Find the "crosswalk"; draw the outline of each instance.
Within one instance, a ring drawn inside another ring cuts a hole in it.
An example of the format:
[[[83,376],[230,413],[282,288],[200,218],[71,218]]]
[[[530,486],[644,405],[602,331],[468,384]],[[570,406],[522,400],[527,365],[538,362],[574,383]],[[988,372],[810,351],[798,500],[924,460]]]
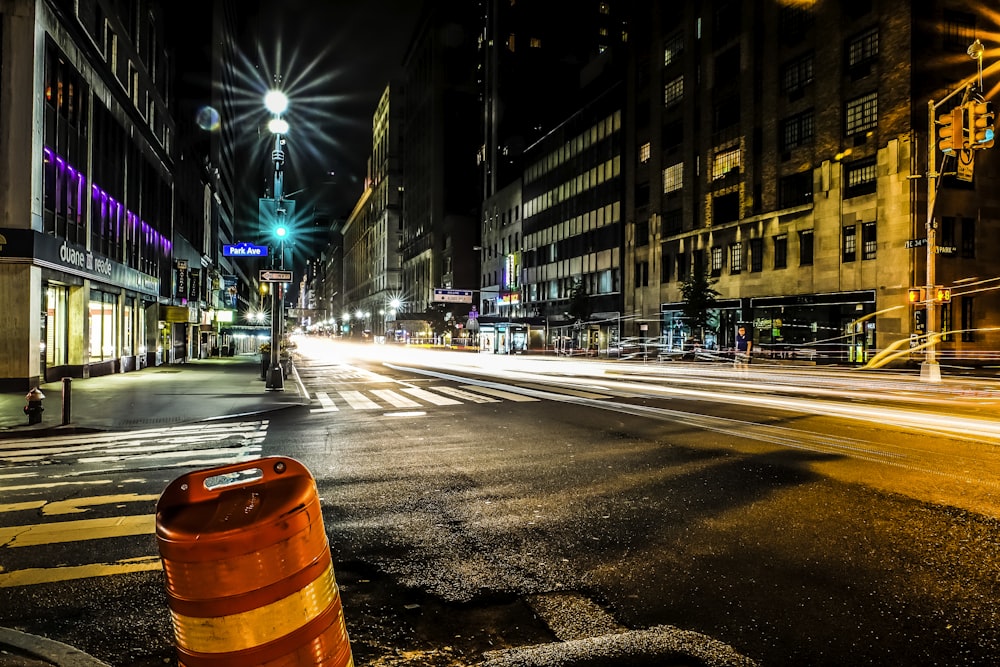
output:
[[[68,435],[45,438],[0,439],[0,491],[9,489],[19,476],[33,474],[16,472],[20,470],[42,470],[55,466],[106,470],[123,469],[135,470],[186,467],[207,467],[227,464],[258,458],[268,429],[268,419],[235,422],[199,423],[141,430]]]
[[[396,409],[416,409],[431,406],[453,406],[469,403],[479,404],[500,402],[504,400],[515,402],[531,402],[541,400],[534,397],[494,388],[475,385],[463,385],[458,387],[443,385],[424,388],[409,386],[402,386],[395,389],[346,389],[328,392],[315,391],[310,413],[338,412],[342,409],[365,411]]]

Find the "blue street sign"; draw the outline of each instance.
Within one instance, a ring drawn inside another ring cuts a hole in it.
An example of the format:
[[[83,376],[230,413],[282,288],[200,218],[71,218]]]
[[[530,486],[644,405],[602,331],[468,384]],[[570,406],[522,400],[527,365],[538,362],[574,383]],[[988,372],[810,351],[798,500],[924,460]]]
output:
[[[223,245],[223,255],[227,257],[264,257],[268,256],[268,246],[259,246],[245,242],[232,245]]]

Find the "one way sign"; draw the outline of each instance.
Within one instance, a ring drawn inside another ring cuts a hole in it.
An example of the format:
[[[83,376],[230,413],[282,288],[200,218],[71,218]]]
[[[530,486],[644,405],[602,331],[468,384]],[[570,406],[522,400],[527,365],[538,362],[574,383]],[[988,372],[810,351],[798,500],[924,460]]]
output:
[[[260,270],[259,279],[262,282],[291,282],[293,279],[293,275],[292,271],[272,270]]]

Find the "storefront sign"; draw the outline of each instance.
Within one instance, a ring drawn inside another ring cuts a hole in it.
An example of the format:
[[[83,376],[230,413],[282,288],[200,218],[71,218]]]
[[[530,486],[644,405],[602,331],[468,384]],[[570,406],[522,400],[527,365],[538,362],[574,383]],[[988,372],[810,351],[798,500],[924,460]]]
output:
[[[80,246],[58,238],[32,230],[0,228],[0,238],[5,239],[0,245],[0,259],[21,258],[31,259],[35,265],[72,274],[103,283],[155,296],[159,294],[159,278],[148,275]]]

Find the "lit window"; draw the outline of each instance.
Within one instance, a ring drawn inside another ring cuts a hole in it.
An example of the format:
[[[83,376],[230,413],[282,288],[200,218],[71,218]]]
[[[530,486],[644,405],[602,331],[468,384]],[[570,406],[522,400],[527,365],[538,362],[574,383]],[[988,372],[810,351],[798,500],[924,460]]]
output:
[[[735,274],[741,273],[742,269],[742,259],[743,255],[742,248],[742,243],[737,242],[730,245],[730,273]]]
[[[875,259],[877,248],[876,222],[865,222],[862,227],[862,238],[863,260]]]
[[[679,163],[663,169],[663,183],[664,193],[668,193],[680,190],[683,186],[683,163]]]
[[[639,159],[641,163],[649,162],[651,155],[651,146],[650,142],[646,142],[640,147],[639,152]]]
[[[610,15],[610,6],[608,2],[599,2],[599,13],[603,15]]]
[[[720,276],[723,266],[723,248],[720,246],[711,247],[711,276]]]
[[[664,105],[668,107],[680,102],[683,96],[683,77],[679,77],[665,84],[664,89]]]
[[[739,148],[728,150],[716,154],[713,162],[712,173],[713,180],[722,178],[741,167],[741,152]]]
[[[530,47],[533,48],[541,48],[542,44],[541,39],[536,37],[532,37],[531,39],[530,37]]]

